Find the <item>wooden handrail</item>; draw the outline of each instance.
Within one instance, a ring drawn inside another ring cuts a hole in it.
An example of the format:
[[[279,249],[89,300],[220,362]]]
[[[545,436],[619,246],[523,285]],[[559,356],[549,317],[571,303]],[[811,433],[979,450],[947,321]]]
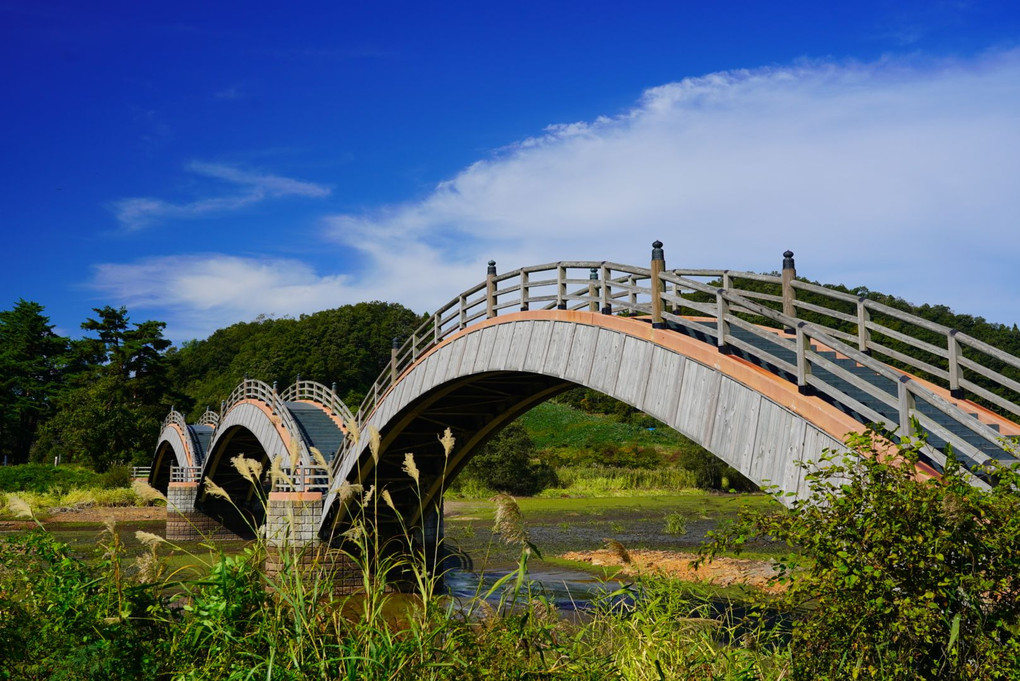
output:
[[[280,396],[280,400],[284,402],[305,400],[313,402],[322,406],[332,413],[340,417],[343,424],[348,424],[354,421],[354,417],[348,407],[332,389],[318,382],[306,380],[299,380],[286,389]]]
[[[793,308],[819,314],[831,322],[807,323],[779,310],[784,297],[740,288],[742,280],[782,285],[781,276],[725,269],[669,269],[659,273],[659,287],[652,287],[651,269],[605,261],[563,261],[524,267],[492,276],[455,297],[413,332],[396,351],[390,365],[385,368],[352,418],[362,425],[395,381],[424,354],[453,334],[508,308],[537,306],[547,309],[599,309],[606,312],[652,315],[652,291],[657,289],[664,319],[714,337],[719,348],[734,344],[778,367],[791,367],[801,386],[840,392],[836,387],[824,385],[809,369],[815,364],[852,383],[857,377],[813,350],[818,343],[849,357],[903,387],[900,394],[879,399],[895,401],[901,429],[913,419],[926,420],[913,404],[920,398],[989,441],[998,443],[998,433],[949,402],[870,355],[883,355],[949,383],[950,390],[973,389],[964,372],[973,372],[1013,393],[1018,383],[985,365],[959,355],[962,346],[1020,369],[1020,360],[962,333],[866,298],[793,279],[791,286],[796,290],[813,293],[834,304],[793,300]],[[760,338],[798,353],[795,367],[768,351],[739,342],[728,333],[731,325],[750,330]],[[945,337],[944,347],[910,333],[910,328],[893,329],[872,317],[872,312]],[[928,362],[892,349],[873,339],[873,334],[894,339],[933,357]],[[751,314],[780,328],[797,329],[799,340],[760,329],[743,318]],[[938,434],[978,463],[988,457],[958,436]],[[692,322],[674,312],[684,307],[716,322],[717,329]],[[992,402],[1020,416],[1020,407],[1015,396],[1011,400],[997,395]],[[836,327],[837,322],[857,326],[853,334]],[[701,294],[714,302],[692,300],[688,294]],[[880,416],[864,407],[863,416]],[[984,398],[988,390],[972,390]],[[848,404],[861,405],[847,395]],[[590,279],[593,268],[598,279]]]

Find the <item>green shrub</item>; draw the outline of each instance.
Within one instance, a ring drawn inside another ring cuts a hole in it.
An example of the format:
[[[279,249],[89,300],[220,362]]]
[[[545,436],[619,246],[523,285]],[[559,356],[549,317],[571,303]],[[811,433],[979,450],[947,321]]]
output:
[[[757,491],[757,486],[738,471],[730,466],[720,459],[706,450],[698,448],[677,449],[670,458],[675,464],[692,472],[695,476],[698,488],[726,491],[732,490],[741,491]]]
[[[545,489],[542,496],[610,496],[643,491],[673,491],[694,488],[696,481],[690,471],[675,467],[664,467],[652,469],[638,468],[622,468],[591,465],[589,466],[569,466],[557,468],[556,474],[559,481],[558,487]]]
[[[90,469],[71,465],[54,466],[47,464],[20,464],[18,465],[0,467],[0,491],[17,492],[25,491],[43,493],[55,488],[68,489],[72,487],[101,487],[101,476]]]
[[[950,457],[941,478],[919,479],[916,470],[920,444],[895,447],[871,431],[847,440],[852,456],[831,457],[804,473],[808,496],[794,502],[789,512],[770,515],[748,512],[704,550],[709,556],[722,547],[738,547],[753,537],[772,537],[799,549],[777,562],[781,582],[788,586],[780,602],[797,616],[792,643],[793,679],[1020,679],[1020,499],[1020,473],[1015,468],[995,470],[998,483],[990,492],[972,486],[970,476]]]
[[[685,514],[678,512],[672,512],[666,516],[664,530],[666,534],[678,536],[686,534],[688,518]]]
[[[613,467],[628,469],[653,469],[666,464],[665,458],[656,447],[631,444],[606,443],[583,449],[570,451],[552,450],[546,452],[543,458],[554,466],[586,466]]]
[[[516,422],[505,427],[473,457],[459,476],[476,481],[490,489],[515,495],[532,495],[557,483],[554,469],[537,458],[534,445],[524,428]]]

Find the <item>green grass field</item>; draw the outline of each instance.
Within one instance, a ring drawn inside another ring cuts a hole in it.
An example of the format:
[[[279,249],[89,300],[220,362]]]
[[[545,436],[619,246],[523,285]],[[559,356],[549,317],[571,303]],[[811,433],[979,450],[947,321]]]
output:
[[[672,429],[663,427],[652,430],[628,423],[623,423],[610,415],[590,414],[569,406],[550,401],[538,405],[519,419],[539,450],[562,449],[592,449],[610,445],[615,446],[626,445],[679,449],[698,446]]]

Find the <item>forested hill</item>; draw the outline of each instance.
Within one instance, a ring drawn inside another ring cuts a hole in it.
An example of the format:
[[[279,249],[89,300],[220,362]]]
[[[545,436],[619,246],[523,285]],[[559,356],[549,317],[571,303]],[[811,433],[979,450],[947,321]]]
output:
[[[170,352],[173,382],[190,403],[177,407],[196,419],[207,406],[215,410],[245,376],[270,383],[277,382],[281,391],[299,377],[331,386],[335,382],[338,395],[355,410],[366,391],[389,360],[393,339],[398,338],[402,342],[424,321],[423,317],[398,304],[377,301],[345,306],[291,319],[260,319],[252,322],[235,324],[215,332],[208,339],[189,342]]]

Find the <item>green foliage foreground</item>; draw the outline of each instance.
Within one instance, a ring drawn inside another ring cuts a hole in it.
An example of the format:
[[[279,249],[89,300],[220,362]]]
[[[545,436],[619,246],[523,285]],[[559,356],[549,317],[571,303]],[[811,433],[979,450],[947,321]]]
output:
[[[848,438],[849,456],[831,455],[817,467],[805,467],[804,479],[810,494],[794,503],[790,511],[776,514],[742,513],[740,520],[703,549],[706,556],[739,546],[751,538],[769,536],[798,549],[778,562],[780,581],[788,586],[777,606],[797,614],[791,645],[793,679],[1019,679],[1020,671],[1020,474],[1015,467],[988,469],[996,484],[989,492],[973,486],[971,477],[951,456],[940,478],[919,479],[916,467],[921,441],[895,447],[873,431]]]
[[[650,679],[1020,679],[1017,588],[1020,571],[1020,474],[998,470],[998,484],[990,492],[975,488],[951,460],[942,479],[920,480],[915,474],[916,449],[891,450],[872,433],[849,442],[856,458],[829,461],[804,477],[811,494],[788,512],[748,514],[705,549],[708,554],[765,533],[788,542],[800,551],[780,561],[780,578],[788,587],[783,594],[735,608],[697,598],[678,582],[646,576],[629,589],[629,598],[606,597],[584,622],[563,619],[526,577],[532,548],[515,502],[505,494],[497,498],[496,525],[503,539],[520,547],[519,567],[489,590],[463,602],[442,595],[426,572],[424,555],[372,560],[372,521],[364,517],[349,536],[362,572],[363,593],[337,596],[320,572],[289,568],[269,579],[260,571],[264,547],[257,545],[239,557],[221,557],[210,564],[170,571],[164,558],[173,547],[154,535],[138,535],[151,548],[138,559],[129,559],[115,532],[106,532],[95,557],[83,559],[42,531],[0,541],[0,679]],[[382,501],[368,490],[355,502],[370,516]],[[398,575],[411,592],[395,593],[389,575]]]

